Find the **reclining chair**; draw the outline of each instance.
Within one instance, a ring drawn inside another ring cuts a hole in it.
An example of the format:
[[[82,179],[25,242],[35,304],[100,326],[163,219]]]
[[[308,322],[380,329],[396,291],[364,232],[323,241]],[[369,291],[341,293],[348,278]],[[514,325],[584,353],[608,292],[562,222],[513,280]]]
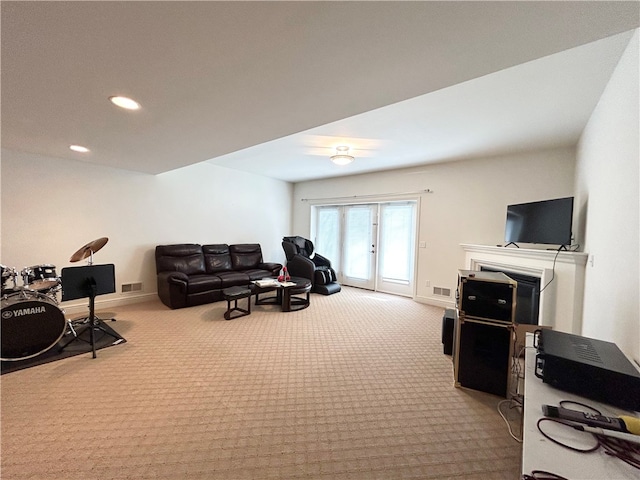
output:
[[[310,279],[312,284],[312,292],[328,295],[339,292],[341,287],[337,280],[336,272],[331,267],[331,262],[321,255],[313,253],[314,247],[311,241],[299,236],[290,236],[288,237],[283,237],[282,245],[287,259],[287,268],[290,275]]]

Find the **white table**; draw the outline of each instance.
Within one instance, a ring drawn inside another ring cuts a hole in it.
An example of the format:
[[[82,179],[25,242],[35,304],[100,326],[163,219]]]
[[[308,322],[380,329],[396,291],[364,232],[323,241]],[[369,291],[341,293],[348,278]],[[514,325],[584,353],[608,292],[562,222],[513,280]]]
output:
[[[542,470],[558,474],[571,480],[640,479],[640,471],[618,459],[605,454],[602,449],[591,453],[578,453],[555,444],[541,434],[536,425],[539,418],[543,417],[542,408],[544,404],[557,406],[561,400],[572,400],[595,407],[605,416],[631,415],[638,416],[632,412],[626,412],[620,409],[553,388],[534,375],[536,350],[533,346],[533,334],[527,333],[525,361],[524,402],[522,472],[529,474],[533,470]],[[584,446],[593,445],[592,436],[560,426],[553,431],[566,436],[573,446],[578,446],[575,439],[584,436]],[[547,431],[554,427],[550,422],[544,422],[543,428]],[[577,407],[566,406],[566,408],[578,409]]]

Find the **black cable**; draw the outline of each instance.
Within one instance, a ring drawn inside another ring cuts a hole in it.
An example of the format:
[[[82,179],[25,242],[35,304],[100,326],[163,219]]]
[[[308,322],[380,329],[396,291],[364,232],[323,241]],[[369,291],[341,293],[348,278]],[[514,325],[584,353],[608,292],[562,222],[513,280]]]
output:
[[[525,474],[522,476],[522,480],[569,480],[564,477],[554,473],[540,470],[534,470],[529,474]]]
[[[593,407],[580,402],[575,401],[571,400],[563,400],[559,402],[559,406],[571,409],[570,407],[567,407],[567,405],[576,405],[592,411],[593,412],[597,415],[602,415],[602,413],[597,409]]]
[[[581,453],[590,453],[602,448],[605,454],[618,458],[636,469],[640,469],[640,444],[609,436],[590,432],[585,432],[583,425],[574,423],[566,420],[556,418],[542,417],[537,422],[537,428],[544,437],[556,444],[568,449]],[[554,438],[543,430],[540,425],[544,422],[552,422],[562,424],[576,430],[591,434],[597,444],[593,447],[582,449],[568,445]],[[561,406],[569,404],[578,405],[601,415],[601,412],[595,408],[579,402],[568,400],[564,400],[558,403]],[[529,477],[533,479],[540,477]]]
[[[552,273],[552,277],[542,289],[540,289],[538,293],[540,293],[546,289],[550,283],[554,280],[555,276],[555,269],[556,261],[560,252],[562,247],[558,247],[556,254],[553,261]]]
[[[640,469],[640,445],[617,438],[600,435],[595,435],[598,439],[606,454],[617,458],[638,469]]]
[[[568,445],[557,440],[548,434],[542,429],[540,425],[544,422],[550,422],[562,424],[568,426],[572,428],[576,428],[575,424],[571,423],[571,422],[556,418],[542,417],[537,421],[537,427],[541,434],[546,438],[556,444],[576,452],[583,453],[588,453],[593,452],[599,449],[601,445],[596,435],[591,435],[595,437],[596,442],[594,446],[589,448],[583,449],[578,448]]]

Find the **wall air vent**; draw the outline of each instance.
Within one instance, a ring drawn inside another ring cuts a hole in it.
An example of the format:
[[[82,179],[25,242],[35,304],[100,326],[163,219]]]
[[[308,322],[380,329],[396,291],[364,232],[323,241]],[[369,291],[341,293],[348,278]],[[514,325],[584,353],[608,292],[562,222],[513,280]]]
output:
[[[124,293],[128,293],[139,292],[143,291],[143,286],[142,282],[136,282],[134,283],[122,284],[121,288],[121,292]]]
[[[433,287],[433,294],[436,295],[450,297],[451,295],[451,290],[450,288],[438,287]]]

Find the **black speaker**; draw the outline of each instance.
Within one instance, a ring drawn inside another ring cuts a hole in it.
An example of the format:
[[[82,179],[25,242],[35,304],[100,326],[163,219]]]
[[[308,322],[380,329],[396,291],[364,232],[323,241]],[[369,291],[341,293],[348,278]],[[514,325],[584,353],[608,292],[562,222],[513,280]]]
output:
[[[460,317],[458,321],[456,333],[457,336],[454,363],[455,361],[456,386],[465,387],[504,397],[508,395],[510,368],[510,349],[511,329],[509,325],[479,321]]]
[[[442,321],[442,333],[443,353],[447,355],[452,355],[453,350],[454,338],[454,327],[456,316],[456,311],[453,309],[445,309]]]

